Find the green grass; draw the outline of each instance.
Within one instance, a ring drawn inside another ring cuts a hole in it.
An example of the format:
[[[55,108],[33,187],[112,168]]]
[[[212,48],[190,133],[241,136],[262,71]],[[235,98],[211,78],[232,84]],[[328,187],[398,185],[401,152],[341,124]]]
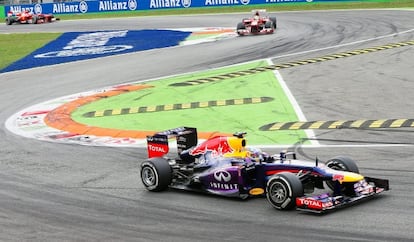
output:
[[[186,126],[195,127],[199,130],[205,132],[219,131],[226,133],[232,133],[236,130],[249,132],[249,144],[292,144],[306,137],[305,131],[279,131],[277,135],[271,132],[258,130],[260,126],[277,121],[285,122],[299,119],[280,85],[273,72],[262,72],[252,75],[237,77],[226,80],[187,86],[170,86],[170,84],[200,79],[252,68],[267,66],[267,62],[261,61],[245,64],[200,72],[151,81],[152,88],[144,89],[106,98],[79,107],[71,114],[72,120],[86,125],[107,128],[112,128],[124,130],[139,130],[143,131],[160,130],[166,130],[172,127]],[[193,102],[203,102],[247,98],[249,97],[270,97],[274,98],[263,103],[236,105],[224,105],[164,111],[139,113],[132,113],[120,115],[106,115],[98,117],[85,117],[84,114],[91,112],[103,112],[107,110],[115,110],[119,111],[126,108],[137,109],[141,107],[152,107],[159,105],[187,104]],[[266,88],[257,88],[257,86],[265,86]]]
[[[99,18],[120,17],[153,16],[166,15],[195,14],[220,13],[245,12],[249,12],[253,8],[266,8],[268,12],[279,11],[317,10],[344,9],[385,8],[414,8],[414,0],[367,0],[363,1],[359,1],[343,3],[334,2],[316,3],[298,3],[272,4],[248,6],[211,7],[203,8],[179,9],[156,10],[146,11],[137,11],[84,14],[58,15],[63,20]],[[0,34],[0,70],[6,67],[12,63],[20,59],[53,40],[57,38],[60,34],[54,33],[44,34],[46,33],[34,33],[30,34]]]
[[[59,33],[21,33],[17,34],[0,34],[0,56],[1,54],[0,63],[0,70],[12,63],[31,53],[35,50],[43,46],[56,38],[62,34]]]

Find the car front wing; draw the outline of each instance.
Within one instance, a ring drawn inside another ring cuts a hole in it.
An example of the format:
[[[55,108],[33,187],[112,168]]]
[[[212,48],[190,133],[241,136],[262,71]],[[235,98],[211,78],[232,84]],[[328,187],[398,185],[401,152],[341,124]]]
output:
[[[318,195],[312,196],[308,196],[300,197],[296,198],[296,209],[302,211],[322,214],[331,211],[344,207],[352,205],[369,199],[385,191],[389,190],[389,184],[388,180],[375,178],[365,177],[365,179],[358,182],[354,184],[355,196],[347,196],[343,195],[333,196],[329,193],[325,193]]]

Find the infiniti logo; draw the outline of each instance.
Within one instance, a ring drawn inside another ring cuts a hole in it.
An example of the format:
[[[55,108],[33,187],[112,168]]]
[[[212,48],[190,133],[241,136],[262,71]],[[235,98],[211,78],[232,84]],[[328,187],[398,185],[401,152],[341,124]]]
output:
[[[231,176],[230,173],[224,170],[219,170],[214,173],[214,177],[217,181],[224,182],[229,182],[231,180]]]

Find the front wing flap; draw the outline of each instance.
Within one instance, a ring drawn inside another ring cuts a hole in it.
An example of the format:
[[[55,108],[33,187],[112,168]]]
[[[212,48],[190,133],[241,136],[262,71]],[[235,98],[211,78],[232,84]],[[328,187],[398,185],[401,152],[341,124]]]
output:
[[[265,28],[256,33],[252,33],[250,30],[246,29],[241,29],[237,30],[237,33],[240,35],[255,35],[266,34],[270,34],[274,33],[274,29],[270,28]]]
[[[346,195],[333,196],[328,193],[320,194],[322,195],[300,197],[296,198],[296,206],[297,210],[316,213],[324,213],[338,209],[343,207],[348,206],[364,201],[373,197],[385,191],[389,190],[389,184],[388,180],[375,178],[365,177],[365,179],[358,182],[354,184],[355,196],[344,196]]]

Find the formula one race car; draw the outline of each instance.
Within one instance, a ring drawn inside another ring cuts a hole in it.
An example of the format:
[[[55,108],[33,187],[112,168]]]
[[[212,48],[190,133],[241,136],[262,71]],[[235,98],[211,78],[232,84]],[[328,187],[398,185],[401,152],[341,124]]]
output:
[[[359,172],[356,164],[352,159],[342,156],[335,157],[324,163],[317,160],[313,161],[298,160],[294,152],[283,152],[273,155],[269,155],[256,148],[250,148],[246,146],[245,133],[236,133],[232,136],[215,136],[198,144],[197,129],[188,127],[182,127],[156,133],[147,137],[148,159],[141,164],[141,180],[148,191],[161,191],[171,188],[209,193],[229,197],[238,197],[243,199],[255,196],[266,196],[271,205],[277,209],[284,210],[296,208],[300,210],[321,213],[332,210],[370,198],[389,189],[389,184],[388,180],[362,176]],[[178,155],[174,158],[168,158],[170,137],[176,139]],[[315,188],[324,189],[325,185],[330,189],[321,190],[323,194],[315,194]]]
[[[249,18],[244,18],[241,22],[237,24],[237,28],[236,31],[239,36],[241,36],[253,34],[269,34],[274,33],[274,32],[277,27],[277,22],[276,17],[268,17],[266,13],[266,10],[262,9],[263,10],[252,10],[253,16]]]
[[[59,18],[55,18],[53,14],[36,14],[26,10],[27,11],[19,12],[14,12],[10,11],[7,13],[6,22],[7,25],[11,25],[14,23],[19,23],[23,24],[24,23],[28,24],[32,23],[35,24],[48,23],[53,22],[59,20]]]

